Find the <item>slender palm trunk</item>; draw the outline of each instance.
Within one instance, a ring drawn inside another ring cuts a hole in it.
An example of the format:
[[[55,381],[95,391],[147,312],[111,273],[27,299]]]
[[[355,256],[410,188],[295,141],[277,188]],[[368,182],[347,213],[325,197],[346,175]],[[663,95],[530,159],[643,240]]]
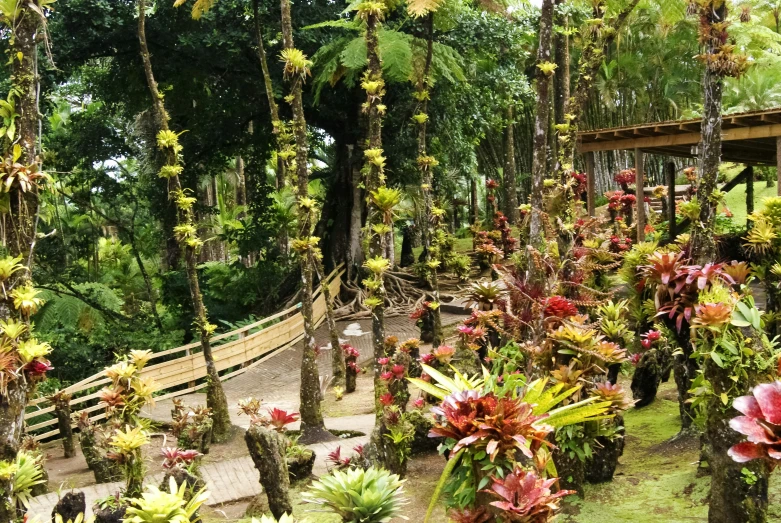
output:
[[[279,140],[281,123],[280,119],[278,106],[274,96],[273,85],[269,69],[261,31],[258,0],[253,0],[253,16],[255,35],[258,48],[258,56],[263,74],[264,84],[272,120],[273,131],[276,136],[277,146],[277,151],[281,150]],[[277,159],[276,178],[276,185],[278,190],[284,187],[286,177],[284,160],[279,155]]]
[[[520,224],[520,217],[517,190],[515,148],[514,123],[515,114],[513,102],[511,100],[506,110],[507,124],[505,132],[505,154],[504,177],[505,201],[505,213],[510,224]]]
[[[552,0],[543,0],[541,11],[539,27],[539,45],[537,53],[536,88],[536,97],[537,109],[535,119],[533,146],[532,185],[530,198],[531,208],[530,233],[529,237],[531,246],[538,250],[542,250],[544,246],[543,217],[543,185],[547,170],[548,135],[550,112],[550,96],[551,72],[547,72],[541,65],[550,64],[551,54],[551,40],[554,5]],[[530,263],[530,269],[535,264]]]
[[[184,253],[185,270],[195,317],[195,324],[198,330],[207,373],[207,406],[212,409],[213,421],[213,436],[218,441],[227,439],[231,432],[231,423],[226,398],[212,352],[210,337],[215,327],[209,323],[207,313],[200,290],[197,269],[198,244],[195,237],[189,241],[179,238],[179,244]],[[155,113],[155,122],[158,132],[169,131],[168,116],[154,75],[146,38],[145,23],[146,0],[139,0],[138,37],[147,85],[150,92]],[[177,206],[177,226],[194,226],[192,207]],[[174,198],[184,193],[178,174],[168,177],[169,198]],[[178,154],[172,147],[166,147],[164,151],[166,160],[165,167],[178,168]]]
[[[422,231],[424,261],[428,263],[431,259],[431,247],[435,232],[435,219],[432,212],[433,208],[433,163],[427,153],[427,126],[429,93],[430,83],[429,78],[433,56],[433,12],[428,14],[426,19],[427,41],[426,59],[422,76],[416,91],[419,102],[418,114],[427,116],[418,123],[418,163],[421,176],[424,199],[425,224]],[[432,343],[434,347],[438,347],[442,340],[442,326],[440,310],[438,306],[433,312],[434,318],[434,336]],[[431,280],[433,298],[438,304],[440,299],[439,294],[438,278],[434,267]]]
[[[303,201],[308,198],[308,150],[307,127],[303,106],[302,90],[303,76],[306,72],[298,71],[293,74],[288,74],[292,99],[293,121],[293,131],[296,148],[296,167],[289,173],[294,176],[293,185],[296,189],[298,199],[299,241],[307,244],[299,249],[302,278],[302,314],[304,321],[304,346],[301,369],[300,407],[302,442],[310,443],[329,439],[333,436],[325,429],[321,407],[322,399],[318,366],[316,357],[317,349],[315,338],[315,322],[313,308],[313,285],[314,267],[309,258],[320,254],[313,251],[318,247],[311,244],[312,219],[310,209]],[[295,49],[293,36],[290,0],[281,0],[281,24],[285,50]]]
[[[329,331],[329,335],[332,351],[332,376],[335,383],[343,382],[345,376],[345,361],[342,350],[334,315],[333,303],[329,283],[327,280],[322,260],[316,256],[312,256],[312,261],[316,269],[326,307],[326,319]]]

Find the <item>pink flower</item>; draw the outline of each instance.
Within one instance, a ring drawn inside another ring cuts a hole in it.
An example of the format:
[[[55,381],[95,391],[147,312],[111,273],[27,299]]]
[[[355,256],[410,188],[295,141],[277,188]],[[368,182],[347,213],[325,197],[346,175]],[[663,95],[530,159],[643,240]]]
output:
[[[661,332],[657,330],[651,330],[649,331],[643,335],[646,339],[651,341],[652,342],[658,341],[661,337]]]
[[[393,395],[389,392],[384,394],[380,397],[380,401],[382,405],[386,406],[390,406],[394,403],[394,399]]]
[[[421,398],[417,398],[413,403],[413,404],[416,408],[421,409],[425,406],[425,401]]]
[[[434,355],[429,353],[425,354],[423,354],[420,359],[422,363],[429,365],[436,359]]]
[[[378,363],[383,366],[388,365],[389,361],[390,361],[388,357],[378,358]]]
[[[641,358],[641,355],[638,353],[634,353],[630,358],[630,362],[634,365],[636,366],[639,362]]]
[[[381,373],[381,375],[380,376],[383,381],[391,381],[389,380],[393,379],[393,373],[389,371],[388,371]]]
[[[403,379],[406,372],[406,368],[402,365],[398,364],[393,366],[392,371],[394,377],[398,380],[399,380]]]
[[[647,339],[643,339],[645,340],[641,340],[641,346],[644,348],[642,349],[648,350],[650,349],[652,344],[651,340]]]
[[[474,328],[466,325],[459,325],[457,328],[458,332],[464,335],[470,336],[469,335],[474,335]]]
[[[734,400],[733,407],[744,415],[732,419],[729,424],[732,429],[747,436],[747,441],[735,445],[729,449],[728,454],[735,461],[741,463],[756,459],[769,459],[772,468],[781,458],[781,381],[776,381],[772,383],[758,385],[752,390],[752,395],[739,397]]]
[[[431,381],[431,376],[426,373],[422,373],[420,379],[424,381],[429,382]]]

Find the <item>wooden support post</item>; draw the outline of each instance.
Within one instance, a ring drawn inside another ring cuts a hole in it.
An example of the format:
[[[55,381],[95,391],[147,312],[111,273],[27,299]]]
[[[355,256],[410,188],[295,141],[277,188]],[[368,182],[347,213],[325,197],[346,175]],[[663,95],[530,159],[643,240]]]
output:
[[[668,188],[668,206],[669,234],[669,238],[671,241],[675,239],[677,235],[676,226],[676,212],[675,177],[676,167],[674,162],[668,162],[666,165],[666,172]]]
[[[644,183],[644,165],[643,152],[639,149],[635,149],[636,188],[636,216],[637,238],[637,243],[644,241],[645,237],[644,228],[645,230],[645,220]]]
[[[587,207],[588,215],[592,217],[595,216],[595,168],[594,153],[590,152],[585,154],[587,181]]]
[[[777,181],[777,195],[781,197],[781,136],[776,138],[776,151]]]
[[[746,179],[746,210],[747,216],[754,212],[754,175],[753,166],[747,166],[748,173]],[[749,228],[751,224],[751,220],[747,219],[747,228]]]

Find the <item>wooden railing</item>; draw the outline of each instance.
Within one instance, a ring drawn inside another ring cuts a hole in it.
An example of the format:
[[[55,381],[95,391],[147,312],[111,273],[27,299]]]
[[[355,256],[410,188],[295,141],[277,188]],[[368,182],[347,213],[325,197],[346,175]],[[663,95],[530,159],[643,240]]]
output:
[[[212,344],[233,336],[237,339],[213,347],[213,353],[218,371],[241,367],[220,376],[221,381],[234,377],[260,364],[274,355],[291,347],[304,337],[303,317],[299,303],[287,309],[240,328],[211,338]],[[153,379],[164,394],[155,397],[157,401],[191,393],[205,387],[206,367],[200,348],[200,341],[155,353],[141,372],[142,377]],[[102,387],[110,382],[102,371],[63,389],[73,397],[70,402],[72,413],[103,411],[104,406],[97,402]],[[53,413],[54,408],[48,398],[36,398],[29,403],[25,421]],[[41,429],[57,425],[56,417],[26,427],[27,431],[33,433],[36,440],[47,439],[59,435],[59,428],[41,433]],[[313,316],[317,326],[324,320],[326,307],[325,300],[318,286],[313,305]],[[332,297],[339,294],[344,268],[340,265],[327,278]],[[105,412],[90,417],[94,421],[104,419]],[[183,385],[189,386],[172,391],[168,390]],[[160,364],[152,362],[165,358]],[[249,332],[261,328],[255,332]]]

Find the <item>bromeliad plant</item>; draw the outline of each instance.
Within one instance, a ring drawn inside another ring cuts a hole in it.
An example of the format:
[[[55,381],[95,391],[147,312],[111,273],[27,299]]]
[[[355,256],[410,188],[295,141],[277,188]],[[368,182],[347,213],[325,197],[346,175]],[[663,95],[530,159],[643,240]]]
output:
[[[129,504],[124,521],[128,523],[195,523],[201,520],[197,512],[208,498],[209,494],[204,488],[190,496],[187,490],[187,484],[183,482],[178,488],[175,480],[172,476],[169,480],[168,490],[162,490],[153,485],[148,486],[140,496],[129,500]]]
[[[112,382],[100,392],[100,402],[105,408],[107,423],[103,426],[97,427],[87,422],[84,427],[103,434],[94,434],[86,441],[105,445],[104,449],[88,449],[89,452],[97,451],[98,455],[106,451],[105,457],[116,462],[122,470],[126,483],[125,496],[130,497],[140,495],[146,470],[142,454],[142,446],[149,443],[148,422],[140,417],[142,407],[153,403],[153,395],[157,388],[156,383],[150,378],[142,377],[141,372],[152,356],[151,351],[134,350],[125,358],[105,370],[105,374]],[[86,440],[82,436],[82,448]]]
[[[403,481],[399,477],[379,468],[371,467],[367,469],[354,468],[343,470],[335,470],[313,483],[309,490],[303,494],[305,502],[321,506],[325,509],[340,516],[345,523],[383,523],[401,515],[402,507],[406,504],[403,495]]]
[[[594,397],[564,406],[559,406],[578,391],[581,387],[568,387],[563,384],[551,384],[546,378],[528,383],[522,374],[505,375],[501,381],[484,370],[482,378],[466,376],[455,371],[453,379],[425,364],[422,370],[433,380],[410,379],[412,383],[428,394],[441,400],[441,404],[433,410],[436,421],[430,436],[444,438],[441,450],[449,459],[434,495],[426,518],[427,522],[442,491],[448,494],[447,507],[458,511],[477,510],[484,501],[478,493],[498,478],[517,472],[520,467],[541,474],[556,474],[550,459],[551,445],[547,438],[557,428],[588,421],[597,421],[609,417],[608,409],[612,403]],[[499,513],[504,517],[511,519],[510,514]]]

